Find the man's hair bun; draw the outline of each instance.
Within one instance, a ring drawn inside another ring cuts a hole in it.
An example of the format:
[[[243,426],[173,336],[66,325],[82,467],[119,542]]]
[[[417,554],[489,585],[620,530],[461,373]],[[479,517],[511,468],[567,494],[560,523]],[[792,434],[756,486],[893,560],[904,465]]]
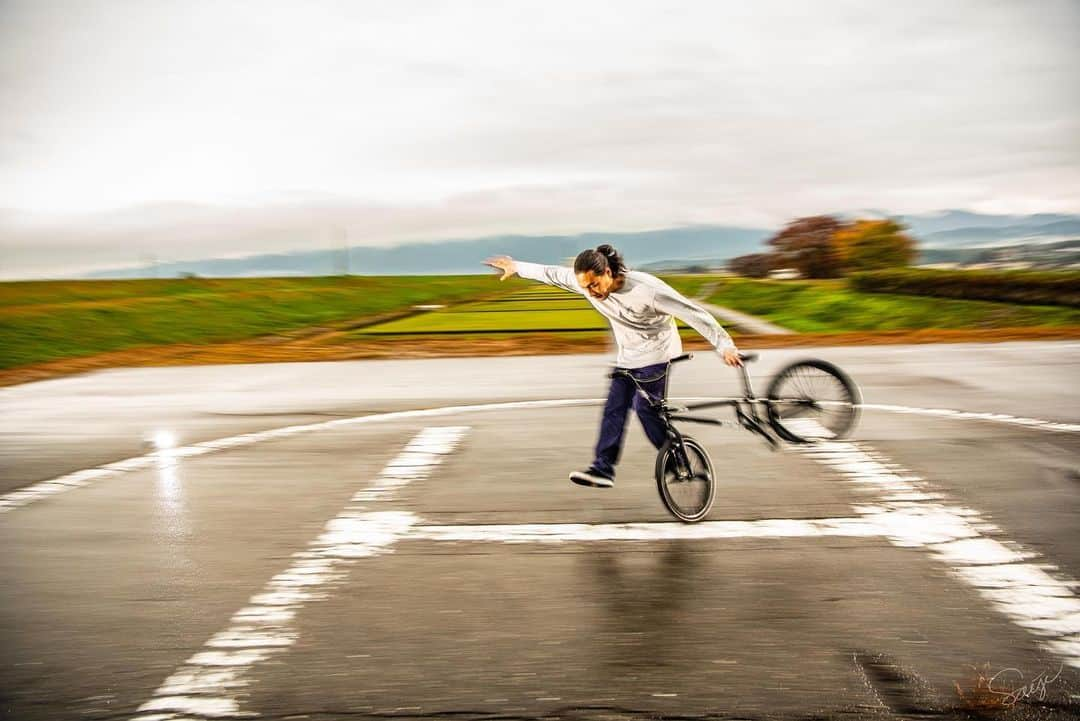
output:
[[[618,276],[624,274],[627,269],[621,255],[611,244],[601,244],[595,249],[588,249],[581,252],[575,260],[574,268],[576,273],[582,273],[588,271],[600,274],[610,269],[612,276]]]

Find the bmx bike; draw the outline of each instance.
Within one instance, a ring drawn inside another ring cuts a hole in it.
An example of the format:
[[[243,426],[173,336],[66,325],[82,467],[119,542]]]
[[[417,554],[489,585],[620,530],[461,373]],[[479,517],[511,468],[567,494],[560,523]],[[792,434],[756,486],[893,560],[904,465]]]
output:
[[[655,473],[659,493],[664,504],[675,517],[687,523],[698,522],[706,517],[714,501],[716,481],[711,459],[701,443],[677,429],[674,421],[743,428],[759,436],[775,451],[782,441],[797,444],[844,438],[853,429],[858,419],[861,397],[859,389],[851,378],[835,365],[819,359],[807,359],[796,361],[784,367],[770,380],[764,397],[756,397],[745,365],[757,359],[757,353],[744,353],[739,356],[743,363],[740,367],[743,389],[743,396],[723,398],[681,406],[669,403],[666,397],[655,398],[643,388],[641,382],[625,369],[617,369],[610,374],[613,379],[620,374],[629,377],[663,422],[667,436],[657,455]],[[735,421],[684,414],[689,412],[719,407],[734,408]],[[693,357],[688,352],[670,360],[665,373],[670,372],[670,365]]]

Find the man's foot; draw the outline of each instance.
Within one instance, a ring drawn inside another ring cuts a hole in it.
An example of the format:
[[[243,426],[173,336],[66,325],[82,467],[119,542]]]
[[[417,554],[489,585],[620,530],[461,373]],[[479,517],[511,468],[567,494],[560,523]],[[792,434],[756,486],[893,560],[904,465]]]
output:
[[[611,488],[614,484],[614,478],[594,468],[590,468],[585,471],[576,471],[571,473],[569,477],[571,481],[579,485],[603,488]]]

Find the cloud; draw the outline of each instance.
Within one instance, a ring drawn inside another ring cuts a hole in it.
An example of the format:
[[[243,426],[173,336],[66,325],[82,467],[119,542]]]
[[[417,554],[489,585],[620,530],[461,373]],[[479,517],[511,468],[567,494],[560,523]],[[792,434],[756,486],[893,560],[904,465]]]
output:
[[[33,244],[68,243],[70,259],[85,247],[88,263],[104,252],[184,254],[199,244],[162,248],[163,239],[203,238],[204,225],[144,237],[98,224],[105,209],[183,202],[230,208],[210,225],[238,232],[212,242],[229,253],[278,249],[278,242],[317,243],[318,211],[331,196],[368,242],[500,232],[656,228],[687,222],[775,224],[798,214],[880,206],[904,213],[960,206],[992,211],[1080,211],[1080,86],[1076,82],[1080,7],[1072,2],[763,2],[751,3],[573,2],[407,3],[309,2],[158,2],[119,5],[99,0],[68,4],[7,0],[0,16],[0,199],[15,210],[51,217],[52,228],[71,227],[76,212],[83,228],[33,237]],[[0,220],[0,245],[17,259],[35,257],[25,229]],[[315,198],[310,220],[295,221],[296,191]]]

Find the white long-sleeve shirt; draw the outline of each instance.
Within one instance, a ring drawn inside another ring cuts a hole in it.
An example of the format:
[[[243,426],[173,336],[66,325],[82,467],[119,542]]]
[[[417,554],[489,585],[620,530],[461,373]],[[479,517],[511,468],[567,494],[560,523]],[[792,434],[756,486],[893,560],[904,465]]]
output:
[[[644,272],[626,271],[624,286],[601,300],[594,298],[580,286],[571,267],[537,264],[514,260],[518,275],[584,295],[595,308],[609,320],[618,348],[616,367],[638,368],[668,361],[682,353],[682,344],[674,318],[679,318],[692,327],[712,344],[718,352],[735,347],[731,338],[712,315],[686,298],[659,278]]]

